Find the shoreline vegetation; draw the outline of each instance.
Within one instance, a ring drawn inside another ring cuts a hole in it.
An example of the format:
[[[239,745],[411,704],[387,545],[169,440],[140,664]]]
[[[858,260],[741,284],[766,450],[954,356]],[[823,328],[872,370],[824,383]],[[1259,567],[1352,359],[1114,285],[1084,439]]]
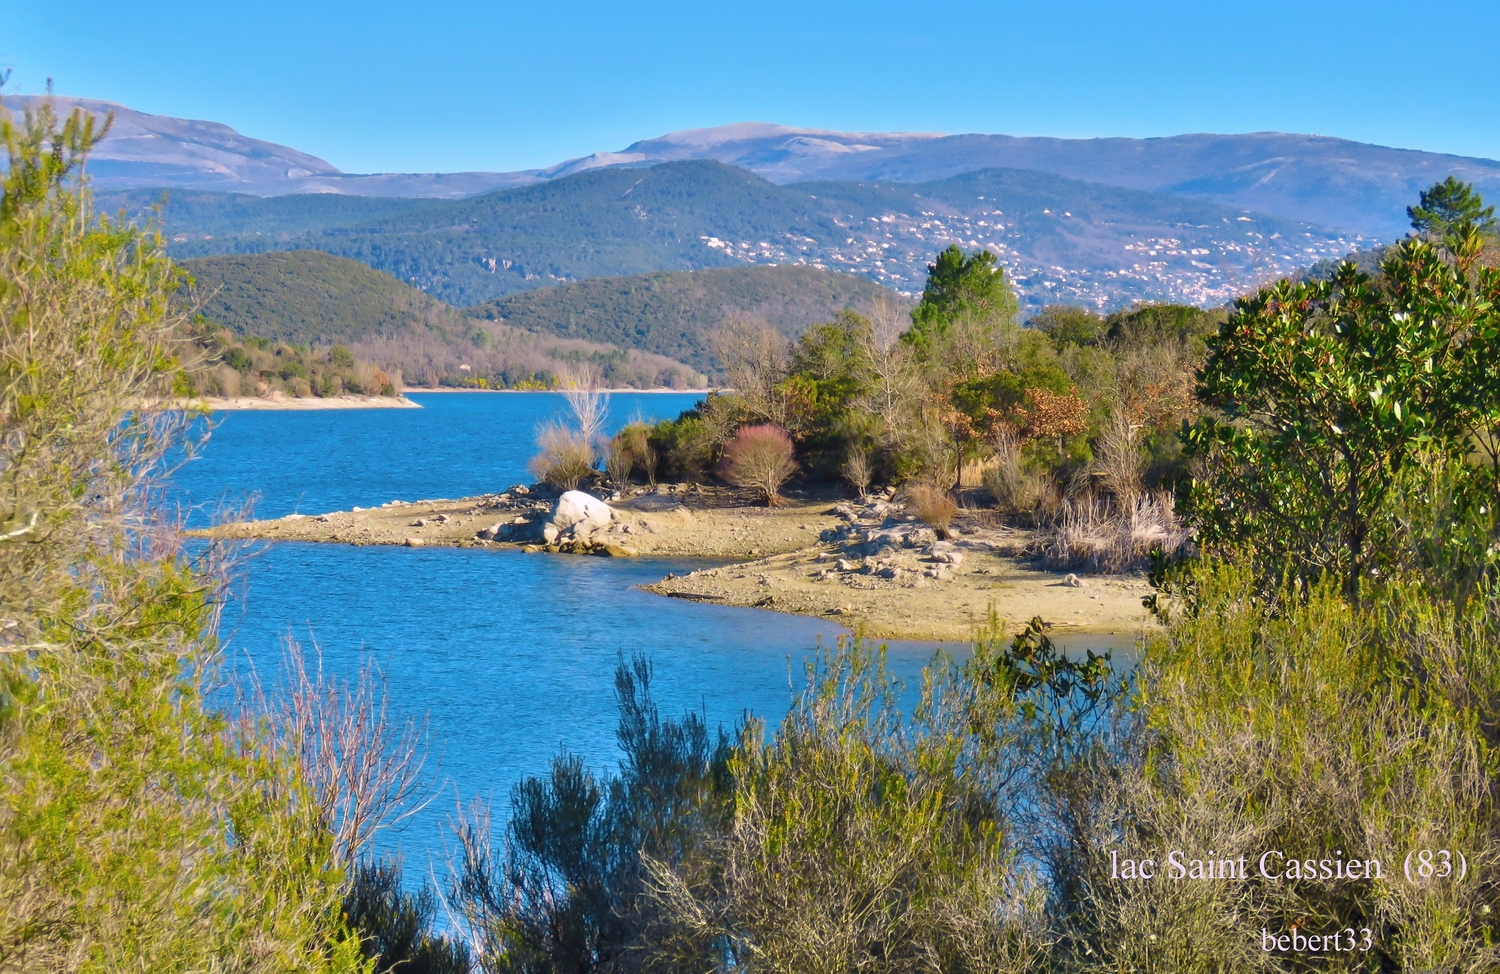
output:
[[[173,400],[176,408],[190,408],[199,403],[213,411],[278,411],[400,408],[405,409],[422,408],[421,404],[407,397],[413,393],[423,394],[512,393],[561,392],[562,390],[512,389],[435,388],[406,386],[399,395],[369,395],[291,396],[278,391],[262,396],[198,396],[191,399]],[[653,388],[649,389],[621,388],[600,390],[604,394],[692,394],[703,395],[720,391],[708,388],[694,389]]]

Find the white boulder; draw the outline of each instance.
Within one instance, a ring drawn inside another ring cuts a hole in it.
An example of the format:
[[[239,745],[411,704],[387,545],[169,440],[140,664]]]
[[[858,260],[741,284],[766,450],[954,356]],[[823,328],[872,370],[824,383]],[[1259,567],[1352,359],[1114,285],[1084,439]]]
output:
[[[549,543],[562,536],[567,535],[581,538],[608,527],[613,517],[613,509],[606,503],[586,493],[574,490],[565,492],[559,497],[544,529],[544,536]]]

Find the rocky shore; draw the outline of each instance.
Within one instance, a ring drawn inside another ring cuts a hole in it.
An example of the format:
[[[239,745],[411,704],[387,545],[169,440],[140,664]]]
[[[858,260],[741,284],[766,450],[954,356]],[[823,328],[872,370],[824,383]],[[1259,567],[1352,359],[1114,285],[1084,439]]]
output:
[[[730,489],[683,484],[605,499],[581,492],[561,493],[541,485],[517,485],[501,493],[454,500],[392,501],[375,508],[229,524],[202,534],[228,538],[386,545],[515,548],[531,553],[698,558],[736,562],[664,578],[646,590],[668,597],[831,618],[875,638],[963,641],[986,622],[991,610],[1011,629],[1038,615],[1071,632],[1131,634],[1150,624],[1140,601],[1151,589],[1140,575],[1084,577],[1035,569],[1023,554],[1030,536],[1024,531],[986,523],[980,514],[962,513],[944,539],[885,495],[859,503],[805,500],[774,508],[748,506],[748,498]]]

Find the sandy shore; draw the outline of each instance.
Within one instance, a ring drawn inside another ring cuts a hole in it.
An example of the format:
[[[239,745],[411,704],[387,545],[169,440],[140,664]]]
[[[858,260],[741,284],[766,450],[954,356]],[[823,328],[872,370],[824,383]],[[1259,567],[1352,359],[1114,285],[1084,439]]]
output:
[[[207,397],[193,402],[206,403],[213,411],[234,410],[324,410],[347,409],[403,408],[422,408],[419,404],[404,397],[376,396],[369,397],[359,396],[317,397],[299,398],[277,394],[269,397]]]
[[[466,393],[496,393],[519,394],[535,392],[562,392],[557,389],[535,390],[511,389],[484,389],[439,387],[435,388],[415,387],[405,387],[402,394],[419,393],[461,394]],[[597,392],[607,394],[690,394],[705,395],[712,392],[725,390],[710,388],[676,389],[662,387],[645,389],[623,387],[596,390]]]
[[[1026,541],[1025,533],[959,518],[953,538],[942,541],[898,506],[879,502],[861,505],[829,501],[793,503],[770,510],[748,506],[732,490],[681,486],[613,502],[616,518],[602,535],[598,553],[734,561],[666,578],[646,590],[668,597],[830,618],[875,638],[964,641],[995,612],[1011,630],[1038,615],[1068,632],[1133,635],[1151,624],[1140,600],[1151,591],[1143,575],[1083,577],[1039,570],[1018,555]],[[477,533],[503,525],[546,517],[552,502],[519,487],[503,493],[451,500],[393,501],[378,508],[237,523],[207,533],[228,538],[380,545],[518,548],[543,556],[557,548],[480,540]]]

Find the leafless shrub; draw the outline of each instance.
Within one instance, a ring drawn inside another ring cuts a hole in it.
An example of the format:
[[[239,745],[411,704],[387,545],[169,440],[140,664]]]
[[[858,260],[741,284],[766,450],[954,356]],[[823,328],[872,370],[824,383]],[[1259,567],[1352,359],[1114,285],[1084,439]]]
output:
[[[1092,495],[1064,501],[1052,522],[1040,531],[1036,550],[1048,567],[1116,573],[1138,568],[1152,551],[1159,549],[1168,554],[1176,553],[1189,543],[1189,534],[1176,515],[1171,495],[1165,492],[1137,495],[1124,510]]]
[[[1095,470],[1101,478],[1106,489],[1123,505],[1129,507],[1141,492],[1146,463],[1139,441],[1140,425],[1132,422],[1124,409],[1117,408],[1111,412],[1109,419],[1097,441]]]
[[[616,489],[622,489],[628,485],[629,476],[636,464],[635,455],[623,433],[609,440],[605,448],[604,464],[605,472]]]
[[[557,419],[543,422],[537,433],[537,445],[541,451],[529,462],[529,468],[538,479],[564,490],[574,490],[582,480],[593,472],[594,449],[582,433]]]
[[[910,488],[907,492],[907,501],[913,513],[924,522],[935,529],[942,536],[946,536],[952,521],[958,510],[958,506],[948,492],[939,487],[926,484],[920,484]]]
[[[855,448],[850,451],[842,468],[842,473],[845,479],[858,491],[861,496],[865,495],[871,481],[872,475],[868,454],[863,450]]]
[[[632,470],[638,468],[650,486],[656,486],[659,457],[650,440],[651,427],[637,410],[629,423],[616,437],[628,452],[632,462]]]
[[[983,485],[1003,512],[1015,514],[1031,514],[1046,507],[1057,492],[1056,485],[1048,476],[1029,467],[1021,454],[1018,441],[1014,434],[1007,430],[996,436],[996,453],[993,465],[984,470]]]
[[[317,810],[317,818],[332,837],[335,861],[342,866],[355,861],[379,832],[397,826],[420,812],[430,800],[429,778],[423,773],[429,748],[426,724],[392,716],[382,679],[372,663],[366,662],[351,681],[325,674],[316,645],[312,669],[300,644],[289,636],[285,637],[276,688],[269,693],[252,674],[245,689],[247,715],[268,720],[273,749],[296,764]]]
[[[786,431],[774,425],[762,424],[742,428],[724,448],[722,469],[725,479],[738,486],[753,488],[762,492],[768,506],[775,506],[779,501],[779,490],[797,469],[793,445]]]

